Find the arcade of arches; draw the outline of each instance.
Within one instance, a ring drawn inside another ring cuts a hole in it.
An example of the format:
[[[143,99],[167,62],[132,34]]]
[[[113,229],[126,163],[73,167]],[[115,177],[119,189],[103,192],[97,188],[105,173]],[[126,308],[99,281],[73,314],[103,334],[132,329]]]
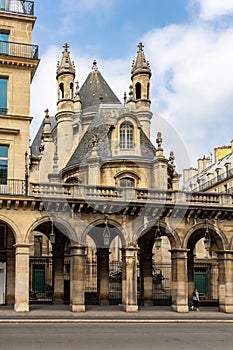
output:
[[[206,305],[219,305],[219,311],[233,312],[233,253],[228,237],[231,227],[229,221],[216,223],[212,220],[203,219],[189,220],[185,217],[177,221],[176,229],[172,229],[166,217],[161,216],[149,221],[146,216],[134,218],[127,215],[111,214],[106,215],[82,213],[73,215],[53,212],[49,217],[45,211],[34,211],[24,208],[17,211],[9,209],[15,221],[6,220],[6,216],[1,215],[0,228],[0,277],[1,281],[0,304],[14,304],[15,311],[30,311],[30,303],[64,303],[70,306],[71,311],[84,311],[87,304],[109,305],[114,304],[121,305],[124,311],[137,311],[140,305],[170,305],[176,312],[188,312],[194,285],[198,287],[202,301]],[[21,222],[20,210],[28,210],[27,222]],[[207,231],[211,246],[207,250],[204,244]],[[159,231],[159,247],[155,238]],[[52,240],[51,233],[54,233],[55,241]]]

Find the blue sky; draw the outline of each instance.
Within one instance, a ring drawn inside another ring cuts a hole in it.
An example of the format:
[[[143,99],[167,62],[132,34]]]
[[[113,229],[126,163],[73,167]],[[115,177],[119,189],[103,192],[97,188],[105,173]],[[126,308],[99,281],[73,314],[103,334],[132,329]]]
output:
[[[125,92],[129,92],[131,62],[135,58],[139,41],[143,41],[146,58],[150,63],[152,71],[151,93],[153,117],[151,130],[152,140],[156,138],[157,131],[163,131],[164,147],[167,152],[174,149],[179,172],[183,167],[196,166],[196,159],[213,153],[214,147],[230,144],[233,137],[232,127],[233,105],[233,0],[108,0],[35,0],[35,14],[37,18],[33,35],[33,42],[39,45],[41,62],[32,85],[32,101],[31,108],[34,119],[32,123],[32,138],[44,115],[44,109],[49,108],[51,116],[56,113],[56,63],[61,58],[62,46],[66,41],[70,46],[71,57],[76,66],[76,78],[82,85],[91,68],[93,59],[97,60],[99,69],[121,101]]]

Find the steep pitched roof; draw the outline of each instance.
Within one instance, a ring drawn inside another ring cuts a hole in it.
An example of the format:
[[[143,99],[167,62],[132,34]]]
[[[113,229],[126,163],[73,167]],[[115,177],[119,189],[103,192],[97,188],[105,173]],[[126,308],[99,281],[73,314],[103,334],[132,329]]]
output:
[[[41,123],[36,135],[31,145],[31,155],[34,156],[39,156],[40,154],[40,149],[39,149],[41,145],[41,140],[43,131],[44,123],[44,119]],[[49,116],[49,120],[51,123],[51,130],[53,130],[55,128],[56,124],[56,120],[54,116]]]
[[[94,60],[92,70],[89,74],[86,80],[82,86],[80,90],[80,96],[82,103],[82,110],[92,106],[97,105],[101,103],[108,104],[116,104],[121,103],[109,86],[106,81],[98,70],[96,61]]]
[[[93,120],[91,124],[82,138],[77,147],[66,166],[65,169],[72,167],[81,163],[85,163],[92,153],[93,149],[93,134],[98,141],[97,146],[98,155],[104,159],[112,159],[111,152],[111,132],[112,128],[116,122],[117,114],[125,113],[125,109],[122,105],[122,108],[116,108],[118,109],[110,108],[106,109],[100,108],[96,116]],[[150,160],[154,159],[156,149],[141,128],[140,133],[140,138],[141,158]],[[137,156],[131,156],[128,158],[140,158]],[[128,157],[124,155],[124,159],[127,159]]]

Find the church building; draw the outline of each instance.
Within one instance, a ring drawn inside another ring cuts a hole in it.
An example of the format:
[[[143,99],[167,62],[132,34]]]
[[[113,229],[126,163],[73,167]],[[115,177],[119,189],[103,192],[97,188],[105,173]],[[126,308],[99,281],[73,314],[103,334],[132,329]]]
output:
[[[115,94],[101,73],[95,59],[82,87],[78,85],[79,74],[72,59],[72,50],[66,43],[61,53],[61,58],[54,70],[57,83],[57,111],[54,116],[46,109],[36,136],[30,145],[30,88],[39,63],[38,46],[32,43],[32,32],[36,20],[33,1],[0,0],[0,234],[0,305],[13,304],[16,312],[29,311],[31,303],[64,303],[73,312],[83,312],[89,304],[105,305],[116,304],[127,312],[137,312],[140,306],[170,305],[176,312],[188,312],[194,286],[198,286],[203,304],[219,305],[219,312],[233,312],[233,265],[232,228],[233,208],[232,195],[228,193],[204,193],[200,191],[193,192],[188,188],[180,189],[180,175],[176,171],[174,151],[164,154],[162,134],[158,131],[155,145],[151,140],[151,88],[150,81],[152,73],[141,41],[138,46],[129,76],[131,84],[122,102]]]

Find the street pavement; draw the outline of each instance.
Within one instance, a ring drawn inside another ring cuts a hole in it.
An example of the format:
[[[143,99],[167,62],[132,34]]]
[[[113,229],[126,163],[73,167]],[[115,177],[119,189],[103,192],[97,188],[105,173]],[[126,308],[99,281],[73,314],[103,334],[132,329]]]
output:
[[[217,307],[200,307],[200,312],[192,311],[185,313],[178,313],[174,311],[168,306],[163,306],[139,307],[139,312],[127,313],[122,310],[120,305],[110,306],[87,305],[86,312],[71,312],[68,305],[52,304],[35,304],[30,306],[30,312],[15,312],[13,306],[14,305],[0,305],[0,323],[51,323],[49,322],[58,323],[132,323],[205,323],[233,323],[233,314],[219,312]]]

